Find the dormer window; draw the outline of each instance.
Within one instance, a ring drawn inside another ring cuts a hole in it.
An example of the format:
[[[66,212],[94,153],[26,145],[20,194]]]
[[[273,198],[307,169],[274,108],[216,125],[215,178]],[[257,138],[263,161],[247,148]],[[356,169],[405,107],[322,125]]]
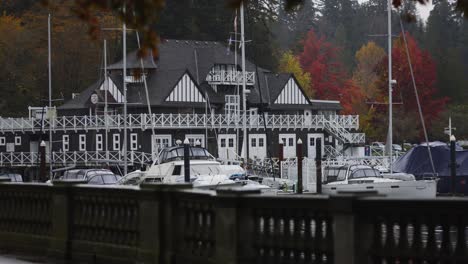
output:
[[[217,64],[213,66],[213,67],[207,75],[206,80],[209,84],[213,86],[218,85],[242,85],[243,80],[242,77],[242,71],[235,66],[237,65],[231,64]],[[246,85],[255,85],[255,72],[250,72],[246,71]]]

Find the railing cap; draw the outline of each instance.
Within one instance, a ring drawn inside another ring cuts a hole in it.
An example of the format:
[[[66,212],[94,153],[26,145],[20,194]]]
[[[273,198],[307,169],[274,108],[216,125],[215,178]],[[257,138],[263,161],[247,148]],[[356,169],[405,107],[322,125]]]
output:
[[[167,191],[184,190],[188,189],[192,189],[193,187],[192,183],[176,183],[172,184],[156,183],[144,183],[140,184],[140,189],[144,189],[146,190],[151,189],[149,190]]]
[[[244,189],[241,187],[233,187],[231,188],[225,188],[217,189],[216,192],[218,196],[237,196],[255,194],[260,194],[261,192],[261,190],[259,189],[255,190],[249,189]]]

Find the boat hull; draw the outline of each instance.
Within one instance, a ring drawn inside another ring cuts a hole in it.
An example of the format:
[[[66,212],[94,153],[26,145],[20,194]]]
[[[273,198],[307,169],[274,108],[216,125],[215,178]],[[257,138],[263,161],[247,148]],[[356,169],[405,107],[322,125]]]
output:
[[[433,180],[422,180],[420,181],[407,181],[395,182],[367,183],[345,184],[326,184],[322,186],[322,193],[332,195],[347,193],[377,193],[375,194],[395,198],[436,198],[437,181]]]

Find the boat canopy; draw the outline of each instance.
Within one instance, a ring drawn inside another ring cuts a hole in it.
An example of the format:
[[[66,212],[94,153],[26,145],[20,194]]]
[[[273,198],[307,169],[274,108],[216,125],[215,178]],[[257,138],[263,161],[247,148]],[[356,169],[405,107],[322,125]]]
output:
[[[420,177],[429,176],[440,176],[438,177],[450,176],[450,149],[448,144],[443,142],[430,142],[429,146],[433,159],[436,172],[437,175],[433,175],[432,167],[430,161],[426,143],[421,144],[411,149],[405,154],[395,161],[392,169],[396,172],[401,172],[413,174]],[[457,175],[468,176],[468,151],[463,150],[463,148],[457,146],[456,151],[456,161],[459,166],[457,169]]]
[[[160,164],[172,161],[179,160],[183,160],[184,158],[184,146],[174,146],[172,147],[166,148],[161,151],[160,156]],[[215,158],[204,148],[197,146],[190,146],[189,149],[189,159],[192,160],[210,160]]]

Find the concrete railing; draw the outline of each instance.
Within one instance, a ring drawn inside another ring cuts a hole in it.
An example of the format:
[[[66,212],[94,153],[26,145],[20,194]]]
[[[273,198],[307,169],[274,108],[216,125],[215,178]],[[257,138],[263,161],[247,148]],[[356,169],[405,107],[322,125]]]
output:
[[[288,195],[264,196],[250,192],[229,190],[209,191],[192,190],[189,185],[148,185],[140,187],[115,188],[57,183],[53,185],[37,184],[18,184],[0,183],[0,250],[42,256],[61,261],[66,260],[76,263],[293,263],[324,263],[349,264],[382,263],[468,263],[465,232],[468,222],[468,199],[442,198],[422,200],[399,200],[377,197]]]

